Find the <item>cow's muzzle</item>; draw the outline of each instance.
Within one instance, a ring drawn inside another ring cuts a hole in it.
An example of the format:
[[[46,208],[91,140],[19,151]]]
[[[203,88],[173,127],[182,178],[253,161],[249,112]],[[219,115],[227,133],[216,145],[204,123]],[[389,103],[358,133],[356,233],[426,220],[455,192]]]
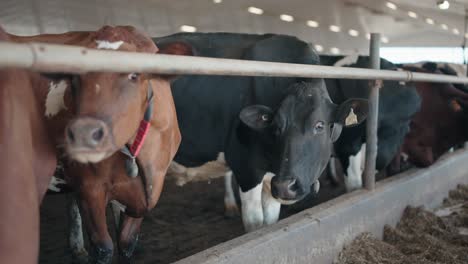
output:
[[[86,163],[90,162],[94,163],[100,161],[108,156],[108,152],[112,151],[113,147],[112,141],[110,138],[108,125],[101,120],[95,118],[85,117],[83,118],[78,118],[71,121],[65,129],[65,135],[66,149],[70,157],[80,162]]]

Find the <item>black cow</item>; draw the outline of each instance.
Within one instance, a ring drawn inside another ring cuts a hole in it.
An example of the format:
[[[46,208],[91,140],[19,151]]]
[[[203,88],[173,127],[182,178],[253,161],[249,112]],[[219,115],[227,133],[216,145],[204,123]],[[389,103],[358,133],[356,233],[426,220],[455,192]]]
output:
[[[405,136],[409,131],[409,127],[411,120],[414,115],[420,108],[421,101],[415,88],[412,84],[401,83],[394,81],[384,81],[384,86],[380,91],[378,115],[378,150],[376,164],[377,171],[383,170],[387,167],[395,156],[403,142]],[[366,130],[365,123],[354,127],[343,129],[341,136],[335,144],[335,148],[336,154],[342,164],[348,191],[357,188],[362,184],[361,177],[365,154]],[[326,79],[326,83],[330,96],[334,102],[339,103],[351,97],[364,98],[368,98],[369,88],[367,80]],[[368,68],[370,61],[368,56],[321,56],[320,58],[323,65],[332,66],[341,66],[361,68]],[[387,70],[397,70],[397,66],[384,59],[381,59],[380,68]],[[389,167],[386,174],[393,174],[398,172]]]
[[[209,76],[184,76],[173,82],[172,89],[182,136],[182,142],[175,159],[179,163],[185,166],[198,166],[209,161],[216,160],[219,153],[224,152],[226,161],[234,174],[240,189],[243,223],[248,232],[264,225],[276,222],[279,216],[280,203],[292,203],[301,199],[310,192],[311,185],[315,183],[329,161],[334,142],[338,137],[350,113],[356,118],[352,122],[348,122],[349,127],[363,121],[367,114],[367,99],[351,99],[344,101],[339,105],[334,104],[329,96],[323,79]],[[218,33],[183,33],[154,39],[159,48],[174,42],[182,42],[193,47],[193,54],[198,56],[309,64],[319,64],[319,57],[310,45],[294,37],[282,35],[257,35]]]

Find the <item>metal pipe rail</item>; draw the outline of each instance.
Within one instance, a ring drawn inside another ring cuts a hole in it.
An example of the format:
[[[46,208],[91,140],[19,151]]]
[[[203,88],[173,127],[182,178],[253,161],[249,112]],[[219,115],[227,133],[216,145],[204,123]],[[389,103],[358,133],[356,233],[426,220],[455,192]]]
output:
[[[19,44],[7,42],[0,42],[0,67],[15,67],[44,72],[68,72],[72,73],[93,72],[139,72],[169,74],[220,75],[287,77],[322,78],[365,79],[373,79],[403,81],[418,81],[448,83],[468,83],[468,78],[435,74],[414,73],[406,71],[375,70],[358,68],[323,66],[256,61],[168,55],[89,49],[81,47],[62,45],[33,43]]]

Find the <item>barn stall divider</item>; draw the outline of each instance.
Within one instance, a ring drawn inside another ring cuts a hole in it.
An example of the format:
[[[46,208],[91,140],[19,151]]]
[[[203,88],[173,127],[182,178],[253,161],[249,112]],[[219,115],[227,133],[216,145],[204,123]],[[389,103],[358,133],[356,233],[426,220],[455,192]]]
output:
[[[468,84],[468,78],[435,74],[415,73],[408,71],[399,71],[379,70],[380,34],[372,33],[371,38],[370,53],[372,69],[347,68],[324,66],[195,57],[88,49],[80,47],[37,43],[19,44],[0,42],[0,67],[14,67],[44,72],[67,72],[72,73],[95,72],[136,72],[170,74],[223,75],[285,77],[362,79],[370,79],[370,110],[367,123],[367,134],[366,165],[363,177],[365,188],[342,196],[282,220],[278,223],[223,243],[177,262],[178,264],[238,263],[330,263],[346,244],[352,241],[358,234],[367,231],[381,238],[384,225],[388,224],[393,226],[397,223],[404,208],[408,205],[432,208],[440,204],[449,191],[461,183],[468,184],[468,151],[462,149],[446,155],[428,169],[413,169],[375,184],[375,162],[377,154],[377,127],[379,90],[382,85],[382,80],[402,81],[406,82],[415,81]]]

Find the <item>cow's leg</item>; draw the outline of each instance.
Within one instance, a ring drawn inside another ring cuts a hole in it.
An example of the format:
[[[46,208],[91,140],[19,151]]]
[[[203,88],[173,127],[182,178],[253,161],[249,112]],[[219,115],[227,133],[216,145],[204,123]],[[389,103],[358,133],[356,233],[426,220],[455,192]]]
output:
[[[224,178],[225,192],[224,200],[225,210],[225,215],[228,217],[233,217],[239,214],[239,210],[236,201],[232,184],[232,178],[233,174],[232,171],[227,171]]]
[[[268,171],[264,176],[263,180],[262,199],[262,205],[264,221],[262,222],[266,225],[274,224],[278,221],[280,213],[281,204],[277,200],[273,198],[271,191],[271,179],[276,175]]]
[[[69,225],[69,244],[72,256],[72,261],[79,264],[88,262],[88,254],[85,248],[84,242],[83,235],[82,221],[78,205],[75,194],[67,194],[68,206],[67,204],[68,209]]]
[[[106,218],[106,207],[107,203],[106,198],[106,193],[100,189],[91,189],[81,193],[80,196],[80,201],[82,216],[91,241],[91,254],[89,263],[102,264],[107,264],[112,262],[113,250],[113,242],[108,232],[108,228]]]
[[[359,151],[354,155],[349,155],[349,164],[347,169],[346,167],[346,173],[345,182],[346,190],[349,192],[362,187],[362,175],[365,162],[366,143],[363,143]]]
[[[262,205],[262,196],[263,182],[260,182],[257,186],[245,192],[243,192],[241,188],[240,191],[241,206],[242,214],[242,218],[245,230],[249,232],[253,231],[262,227],[264,221]]]
[[[143,218],[134,218],[124,214],[123,220],[119,237],[119,241],[118,245],[119,247],[120,263],[131,263],[131,257],[132,257],[138,241],[140,229]]]

